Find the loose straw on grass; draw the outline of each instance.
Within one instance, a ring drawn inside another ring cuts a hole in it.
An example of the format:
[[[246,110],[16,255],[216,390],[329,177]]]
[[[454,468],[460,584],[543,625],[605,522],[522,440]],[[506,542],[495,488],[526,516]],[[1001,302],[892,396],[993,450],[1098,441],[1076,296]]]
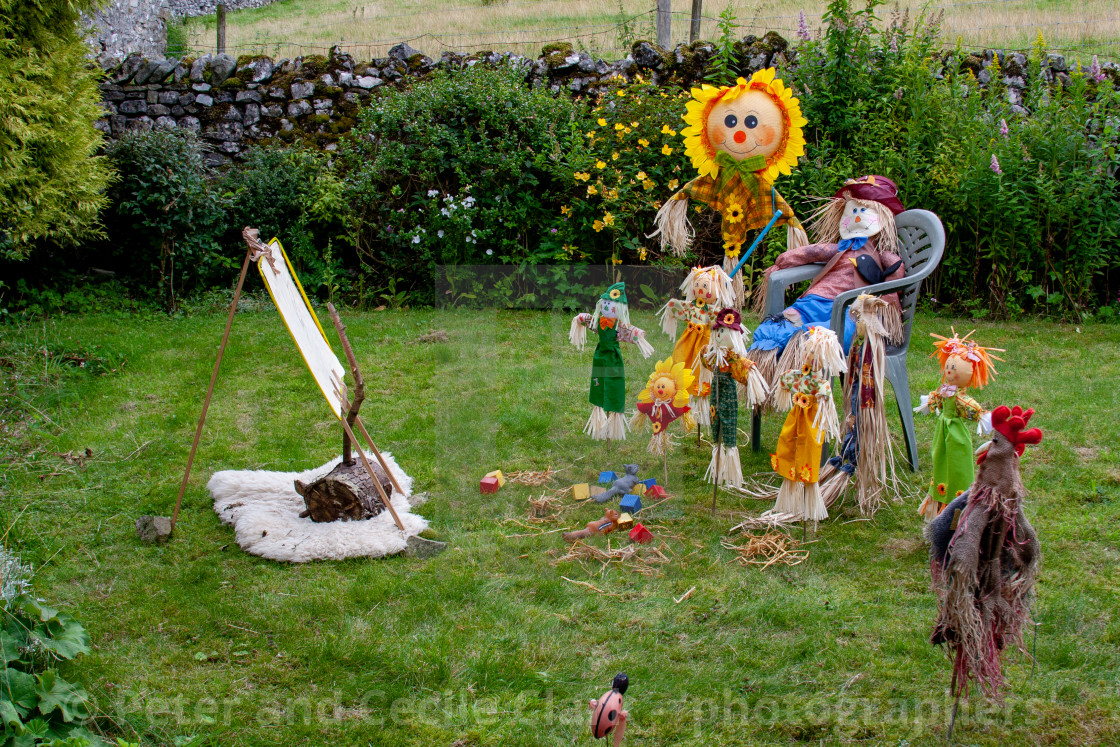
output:
[[[768,531],[760,535],[748,535],[747,544],[737,545],[728,540],[721,540],[721,546],[726,549],[735,551],[738,556],[733,560],[743,565],[761,565],[763,571],[775,564],[783,564],[789,566],[798,565],[809,557],[809,549],[801,547],[800,543],[787,535],[777,531]]]

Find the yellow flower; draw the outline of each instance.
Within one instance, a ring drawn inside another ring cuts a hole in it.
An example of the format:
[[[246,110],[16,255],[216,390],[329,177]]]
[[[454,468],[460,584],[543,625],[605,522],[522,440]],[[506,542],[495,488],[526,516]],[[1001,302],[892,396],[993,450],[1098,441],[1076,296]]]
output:
[[[562,215],[568,215],[571,213],[571,209],[567,206],[565,205],[560,208]]]
[[[603,218],[603,224],[607,226],[613,226],[615,222],[614,216],[610,212],[606,212]]]
[[[613,128],[617,131],[621,131],[624,129],[624,125],[620,123],[616,123]]]
[[[615,94],[620,97],[625,97],[626,93],[624,90],[620,89]]]
[[[578,181],[588,181],[590,177],[590,173],[584,172],[574,172],[574,178]]]
[[[593,224],[593,228],[596,232],[600,232],[604,229],[604,224],[599,220],[595,220]]]
[[[724,215],[730,224],[738,223],[742,221],[744,216],[743,209],[741,205],[737,203],[731,203],[724,212]]]
[[[600,117],[597,121],[598,126],[603,127],[607,126],[607,122],[605,118]]]
[[[622,263],[622,259],[617,257],[612,257],[611,262],[615,265],[619,265]]]
[[[601,170],[605,168],[606,167],[606,163],[602,160],[598,160],[595,165],[596,168]]]
[[[675,178],[668,182],[667,186],[669,190],[674,191],[678,188],[679,184],[679,180]]]
[[[647,191],[654,189],[656,187],[656,183],[651,179],[650,179],[643,182],[643,188]]]
[[[632,131],[631,127],[626,127],[624,128],[623,129],[623,133],[629,135]]]
[[[644,246],[639,249],[639,256],[640,260],[644,261],[647,259],[648,251]]]
[[[618,198],[618,192],[616,189],[612,189],[604,193],[604,195],[607,199],[614,200]]]
[[[631,124],[632,127],[638,127],[639,125],[640,124],[636,121],[632,121]]]
[[[612,157],[611,155],[612,160],[618,160],[619,158],[619,154],[617,151],[612,153]]]
[[[640,181],[644,181],[647,177],[646,173],[643,171],[639,171],[636,176],[636,178]]]
[[[661,129],[661,133],[666,135],[673,136],[677,134],[675,130],[672,130],[668,125],[664,125]]]
[[[616,300],[621,297],[621,291],[617,288],[610,291],[609,295],[612,300]]]
[[[662,154],[667,156],[671,155],[674,149],[667,144],[664,144],[662,150]]]
[[[587,195],[590,196],[597,194],[598,190],[594,185],[588,185],[587,190]]]
[[[739,256],[741,248],[743,242],[732,239],[729,239],[724,242],[723,246],[726,256],[734,258]]]
[[[586,137],[592,140],[594,140],[595,136],[595,134],[593,131],[589,131],[586,133]]]
[[[648,139],[642,138],[638,140],[640,147],[648,147],[649,143]]]

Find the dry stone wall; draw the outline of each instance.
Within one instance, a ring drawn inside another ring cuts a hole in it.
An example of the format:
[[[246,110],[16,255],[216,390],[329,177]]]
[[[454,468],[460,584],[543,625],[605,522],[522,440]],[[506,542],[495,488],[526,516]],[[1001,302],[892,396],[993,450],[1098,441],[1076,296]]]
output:
[[[536,60],[513,54],[488,53],[465,56],[447,52],[437,62],[403,43],[390,50],[388,57],[361,63],[335,47],[329,55],[277,60],[264,56],[205,55],[196,59],[152,58],[136,55],[106,65],[106,81],[102,84],[105,115],[97,124],[112,140],[129,131],[160,127],[192,130],[212,145],[207,158],[215,165],[229,163],[253,143],[296,142],[331,152],[355,123],[359,111],[383,91],[428,75],[439,68],[461,69],[479,65],[506,65],[523,72],[527,85],[580,95],[596,94],[621,79],[629,81],[640,75],[658,85],[690,86],[702,80],[715,48],[705,41],[665,51],[646,41],[637,41],[624,59],[608,62],[577,51],[565,43],[547,45]],[[762,38],[746,37],[738,45],[739,58],[750,72],[772,65],[781,68],[796,64],[796,53],[773,31]],[[1021,92],[1030,76],[1024,55],[1000,53],[1004,94],[1019,113],[1024,115]],[[974,71],[981,86],[990,81],[993,55],[991,50],[967,56],[961,65]],[[1040,71],[1048,80],[1069,83],[1068,65],[1061,55],[1050,55]],[[1117,65],[1109,64],[1105,73],[1118,79]]]

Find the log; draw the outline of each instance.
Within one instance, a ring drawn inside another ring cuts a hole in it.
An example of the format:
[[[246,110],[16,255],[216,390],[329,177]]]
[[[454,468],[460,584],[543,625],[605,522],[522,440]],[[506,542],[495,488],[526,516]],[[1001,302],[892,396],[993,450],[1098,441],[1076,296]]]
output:
[[[355,460],[350,463],[342,462],[326,475],[309,484],[297,480],[293,482],[296,492],[304,498],[306,509],[299,516],[316,522],[347,521],[365,520],[379,515],[386,507],[363,464]],[[388,474],[379,464],[372,464],[373,469],[386,495],[391,496],[392,488]]]

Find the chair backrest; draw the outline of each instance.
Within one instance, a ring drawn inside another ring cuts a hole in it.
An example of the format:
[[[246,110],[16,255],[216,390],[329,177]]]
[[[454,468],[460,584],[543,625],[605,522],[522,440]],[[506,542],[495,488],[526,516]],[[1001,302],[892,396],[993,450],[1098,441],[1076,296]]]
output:
[[[919,296],[921,281],[934,271],[942,258],[945,247],[945,233],[940,219],[932,212],[913,208],[896,216],[896,225],[900,247],[900,255],[903,260],[906,278],[915,278],[919,281],[898,294],[902,309],[903,333],[902,350],[908,347],[916,304]]]

